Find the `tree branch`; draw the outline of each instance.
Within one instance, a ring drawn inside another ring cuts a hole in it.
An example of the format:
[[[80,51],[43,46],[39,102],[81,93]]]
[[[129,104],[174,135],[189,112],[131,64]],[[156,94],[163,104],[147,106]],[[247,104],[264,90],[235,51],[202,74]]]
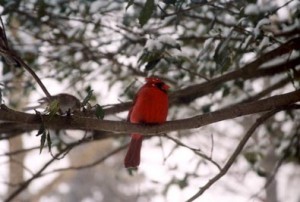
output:
[[[231,80],[239,79],[248,79],[265,76],[274,75],[274,70],[276,74],[277,73],[281,73],[285,71],[289,68],[293,68],[295,66],[299,64],[299,57],[290,61],[287,61],[289,67],[284,63],[266,68],[264,68],[268,70],[258,70],[260,65],[281,55],[288,53],[293,50],[300,50],[300,37],[292,39],[271,51],[264,54],[252,62],[248,63],[243,67],[236,70],[212,79],[208,81],[181,89],[173,93],[170,93],[169,99],[171,104],[182,103],[188,103],[192,101],[197,98],[213,92],[220,87],[220,85]],[[106,115],[113,114],[129,110],[133,102],[126,102],[124,103],[116,104],[111,107],[104,109]]]
[[[30,183],[41,175],[43,171],[57,159],[60,155],[69,150],[73,147],[79,144],[79,142],[76,143],[72,145],[69,145],[69,146],[62,150],[58,153],[50,160],[37,172],[30,178],[24,182],[13,192],[3,201],[5,202],[9,202],[11,201],[17,196],[24,190],[28,187]]]
[[[164,135],[165,138],[166,136],[166,138],[171,140],[176,143],[176,145],[186,148],[190,150],[196,154],[197,155],[210,162],[214,165],[220,170],[221,170],[221,168],[219,164],[211,157],[202,152],[201,149],[199,149],[193,148],[185,144],[179,140],[168,135]]]
[[[245,103],[260,99],[261,98],[262,98],[268,95],[272,92],[278,89],[283,87],[284,86],[288,83],[291,82],[291,78],[287,77],[288,78],[285,78],[279,81],[272,85],[260,92],[255,95],[252,96],[243,100],[242,103]]]
[[[214,90],[219,88],[221,84],[223,84],[228,81],[240,78],[247,78],[245,79],[253,78],[262,76],[258,70],[259,67],[266,62],[271,60],[281,55],[286,54],[294,50],[300,50],[300,37],[290,40],[278,47],[262,55],[254,61],[247,64],[243,67],[234,71],[228,73],[215,78],[209,81],[191,86],[187,87],[183,89],[179,90],[170,97],[171,102],[180,103],[188,103],[201,96],[214,92]],[[281,72],[287,69],[284,63],[279,67],[277,66],[277,72],[279,68],[283,69]],[[299,62],[295,64],[299,64]]]
[[[127,148],[129,144],[130,143],[123,145],[122,145],[111,151],[105,155],[94,161],[90,163],[83,165],[77,166],[73,166],[62,168],[56,169],[48,172],[41,175],[41,177],[46,175],[58,172],[61,172],[73,170],[79,170],[91,168],[103,162],[110,157]]]
[[[116,154],[124,149],[128,146],[128,144],[122,145],[114,149],[108,153],[97,160],[89,164],[84,165],[75,167],[75,166],[57,169],[44,173],[43,173],[49,165],[50,165],[56,160],[64,153],[69,151],[76,146],[81,144],[82,143],[86,143],[90,141],[86,140],[82,140],[80,141],[79,141],[69,145],[64,149],[55,155],[37,172],[30,178],[21,184],[20,185],[11,195],[9,195],[5,201],[6,202],[12,201],[15,197],[19,195],[22,191],[26,189],[32,181],[36,179],[44,176],[48,174],[51,174],[57,172],[61,172],[71,170],[78,170],[90,168],[95,166],[103,162],[111,156]]]
[[[147,126],[140,124],[134,124],[126,122],[107,120],[100,120],[93,118],[89,118],[77,116],[62,116],[56,115],[52,116],[46,115],[38,115],[15,111],[6,107],[5,105],[0,105],[0,120],[20,123],[23,124],[27,124],[33,129],[39,130],[42,120],[44,125],[48,129],[64,129],[106,131],[118,133],[122,132],[125,133],[132,133],[134,132],[152,135],[160,133],[197,128],[213,123],[242,116],[268,111],[280,108],[300,101],[300,89],[292,92],[274,96],[264,99],[247,103],[238,104],[212,112],[184,119],[173,121],[169,121],[164,124],[151,126]]]
[[[208,189],[217,181],[227,173],[227,172],[243,149],[245,145],[256,129],[262,124],[269,118],[279,111],[281,110],[274,110],[270,112],[268,112],[266,113],[256,120],[256,121],[250,128],[242,139],[239,143],[235,150],[219,173],[211,179],[195,194],[189,199],[186,201],[189,202],[193,201],[196,199],[200,196]]]
[[[2,35],[0,37],[2,41],[3,39],[4,43],[0,43],[0,54],[4,56],[2,57],[9,57],[9,59],[15,60],[18,64],[24,67],[24,69],[28,71],[38,84],[41,88],[47,97],[50,98],[51,96],[49,92],[45,86],[37,75],[32,69],[31,67],[24,62],[22,58],[17,55],[8,45],[4,24],[1,17],[0,15],[0,20],[2,28],[0,26],[0,30],[3,29],[3,31],[1,31]]]

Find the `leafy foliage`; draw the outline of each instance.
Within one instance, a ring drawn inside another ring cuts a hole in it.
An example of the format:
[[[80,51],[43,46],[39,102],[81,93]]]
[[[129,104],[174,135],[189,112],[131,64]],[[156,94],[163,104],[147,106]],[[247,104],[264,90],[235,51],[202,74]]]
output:
[[[299,37],[299,27],[300,3],[294,0],[284,2],[247,0],[236,1],[168,0],[160,1],[150,0],[108,1],[74,1],[22,0],[10,1],[2,0],[0,3],[2,11],[1,15],[5,22],[9,45],[42,79],[54,80],[59,88],[50,90],[56,94],[66,90],[83,98],[82,106],[86,108],[98,98],[99,104],[94,105],[93,118],[125,120],[127,116],[120,113],[127,109],[126,102],[132,99],[146,76],[157,75],[171,85],[169,120],[177,120],[212,112],[241,103],[245,104],[299,88],[299,45],[293,44]],[[138,196],[164,195],[171,201],[169,197],[173,188],[187,192],[196,184],[196,193],[200,182],[209,181],[220,169],[251,124],[255,122],[256,116],[248,116],[235,119],[194,130],[179,131],[173,134],[179,140],[173,144],[163,136],[160,141],[163,152],[165,173],[165,181],[153,182],[154,191],[146,190]],[[221,182],[217,186],[230,189],[238,197],[253,197],[253,192],[259,192],[258,187],[251,188],[243,193],[234,185],[246,181],[248,173],[265,177],[267,182],[271,174],[279,172],[276,166],[299,165],[299,110],[295,109],[278,114],[256,130],[233,166],[234,171],[226,175],[233,184]],[[3,61],[0,68],[0,98],[1,102],[12,106],[13,101],[22,100],[37,92],[39,88],[30,76],[21,69],[10,66]],[[102,131],[85,131],[82,140],[76,139],[77,135],[60,132],[55,137],[42,125],[38,132],[40,153],[47,143],[49,151],[57,139],[57,150],[62,151],[81,141],[85,143],[90,139],[105,138],[110,137]],[[110,188],[118,193],[113,196],[109,193],[103,194],[105,201],[118,201],[117,194],[129,195],[115,189],[122,185],[119,181]],[[54,120],[59,109],[58,103],[53,101],[49,107],[49,112]],[[16,99],[9,93],[16,89],[24,90],[28,96]],[[119,160],[109,161],[111,172],[120,167]],[[109,149],[124,142],[121,138],[114,138],[114,143]],[[270,164],[271,160],[275,160],[270,169],[265,169],[266,162]],[[112,94],[117,97],[114,101],[105,99]],[[157,145],[156,139],[151,137],[150,143]],[[101,187],[111,185],[102,181],[101,185],[96,185]],[[256,196],[261,200],[266,200],[267,196]],[[137,200],[135,195],[131,198],[125,201]],[[111,177],[120,180],[120,174]],[[24,126],[21,131],[31,131]],[[77,121],[73,116],[68,121]],[[84,156],[81,151],[77,158]],[[239,107],[233,113],[239,113]],[[93,177],[90,182],[99,178]],[[125,183],[124,187],[132,187]],[[153,151],[158,153],[156,146]],[[17,82],[10,78],[17,78]],[[136,173],[143,172],[143,168]],[[145,171],[146,178],[150,178]]]
[[[58,114],[60,107],[59,101],[55,99],[56,100],[51,101],[49,105],[48,110],[50,117],[52,117],[56,114]]]
[[[95,114],[98,119],[103,119],[105,115],[105,113],[102,107],[98,104],[96,105]]]
[[[139,18],[139,22],[142,27],[146,24],[151,17],[155,7],[154,0],[146,0],[146,2],[140,13]]]
[[[93,90],[91,89],[86,90],[88,91],[88,93],[82,102],[83,107],[84,106],[87,105],[88,101],[89,102],[93,95]]]
[[[47,146],[50,153],[51,151],[51,149],[52,143],[49,131],[45,129],[45,127],[43,123],[42,123],[40,127],[36,136],[41,136],[40,139],[40,155],[42,151],[45,146],[46,142],[47,144]]]

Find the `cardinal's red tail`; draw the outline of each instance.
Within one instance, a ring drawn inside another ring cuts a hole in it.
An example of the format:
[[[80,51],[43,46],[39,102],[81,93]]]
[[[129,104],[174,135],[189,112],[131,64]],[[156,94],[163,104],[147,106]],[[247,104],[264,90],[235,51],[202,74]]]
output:
[[[143,135],[137,134],[132,134],[131,137],[131,141],[128,148],[127,153],[125,157],[124,164],[126,168],[136,168],[139,166],[140,162],[140,155],[142,143],[143,137]]]

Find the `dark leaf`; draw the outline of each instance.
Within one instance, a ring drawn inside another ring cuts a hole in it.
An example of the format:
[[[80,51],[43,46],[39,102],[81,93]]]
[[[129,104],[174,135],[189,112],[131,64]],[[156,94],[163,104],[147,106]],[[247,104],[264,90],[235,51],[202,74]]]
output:
[[[222,97],[227,97],[225,96],[229,95],[230,91],[230,88],[228,86],[224,86],[223,88]]]
[[[20,5],[21,1],[22,0],[16,0],[12,1],[0,1],[1,8],[2,6],[3,8],[3,12],[0,14],[3,16],[12,12],[12,10],[17,10]]]
[[[37,14],[38,12],[38,17],[40,18],[44,16],[46,13],[46,2],[45,4],[44,0],[39,0],[37,6],[38,4],[38,10]]]
[[[175,47],[177,49],[180,51],[181,51],[181,47],[180,44],[176,44]]]
[[[155,7],[154,0],[147,0],[143,8],[140,13],[139,18],[139,22],[142,27],[146,24],[151,17]]]
[[[159,61],[159,60],[163,58],[163,52],[159,50],[151,51],[152,52],[145,50],[144,50],[143,54],[141,56],[138,61],[138,62],[142,64],[147,63],[151,63],[149,64],[148,64],[148,68],[147,70],[153,69],[151,67],[155,66]]]
[[[48,131],[46,136],[47,138],[47,143],[48,149],[51,153],[51,147],[52,143],[49,131]]]
[[[98,104],[96,106],[95,114],[98,119],[103,119],[105,114],[105,113],[102,107]]]
[[[244,88],[244,81],[242,80],[235,80],[234,83],[239,89],[243,90]]]
[[[46,132],[44,132],[41,137],[40,142],[40,153],[41,153],[44,147],[46,139]]]
[[[137,173],[137,168],[127,168],[128,174],[131,176],[133,176],[136,171]]]
[[[295,120],[295,115],[294,117],[293,111],[288,110],[287,113],[287,115],[292,119],[290,120]]]
[[[92,89],[88,89],[88,94],[87,95],[84,99],[82,103],[82,106],[84,106],[88,103],[91,98],[93,94],[93,90]]]
[[[244,156],[249,163],[253,165],[259,160],[259,157],[257,152],[248,152],[244,153]]]
[[[137,80],[136,79],[130,83],[125,89],[123,93],[121,94],[122,96],[126,95],[130,98],[133,99],[135,95],[135,92],[131,92],[133,91],[131,90],[134,85],[135,84]]]
[[[166,4],[175,4],[176,2],[176,0],[164,0],[162,1]]]
[[[232,30],[227,36],[225,40],[221,41],[218,45],[215,52],[214,59],[220,69],[221,74],[222,73],[228,70],[231,64],[231,53],[228,45],[232,36],[232,32],[233,34]]]
[[[126,11],[134,2],[134,0],[129,0],[126,7]]]
[[[188,185],[187,180],[185,177],[183,180],[179,180],[177,183],[181,190],[182,189],[183,189],[187,187]]]
[[[152,70],[161,59],[162,58],[159,58],[148,62],[146,66],[145,67],[146,72],[147,71]]]
[[[259,169],[256,170],[256,171],[258,175],[258,176],[263,177],[267,177],[267,173],[268,174],[265,170]]]
[[[40,127],[36,136],[38,136],[44,133],[45,133],[45,127],[43,123],[42,123]]]
[[[191,0],[191,3],[196,4],[204,4],[208,3],[207,0]]]
[[[56,149],[59,151],[62,151],[64,145],[63,145],[62,141],[58,141],[55,145],[56,145]]]
[[[204,105],[202,108],[202,111],[205,113],[207,113],[211,111],[211,108],[212,104],[206,104],[208,105]]]
[[[181,47],[179,43],[171,44],[162,42],[162,44],[163,44],[165,49],[176,49],[180,51],[181,51]]]

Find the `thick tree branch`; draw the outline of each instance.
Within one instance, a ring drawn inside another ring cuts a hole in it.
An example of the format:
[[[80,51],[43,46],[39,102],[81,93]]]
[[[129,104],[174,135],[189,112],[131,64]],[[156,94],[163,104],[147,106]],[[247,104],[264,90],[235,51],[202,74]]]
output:
[[[299,65],[300,63],[300,57],[296,57],[296,58],[290,60],[279,64],[277,64],[267,68],[261,68],[259,69],[255,72],[249,74],[243,75],[242,79],[256,78],[268,76],[273,76],[280,73],[287,72],[291,69],[293,69]]]
[[[300,89],[292,92],[280,95],[273,96],[265,99],[242,104],[238,104],[209,113],[189,118],[173,121],[166,122],[165,124],[152,126],[147,126],[139,124],[133,124],[125,122],[106,120],[98,120],[98,119],[75,116],[72,117],[55,115],[56,116],[30,114],[16,111],[9,109],[5,105],[1,105],[0,112],[0,120],[20,123],[25,124],[29,124],[32,129],[39,129],[42,121],[47,129],[71,129],[84,130],[107,131],[119,133],[130,133],[135,132],[152,135],[160,133],[197,128],[213,123],[242,116],[268,111],[280,108],[300,101]]]
[[[289,53],[294,50],[300,50],[300,37],[293,39],[270,51],[262,55],[254,61],[247,64],[244,67],[220,76],[209,81],[191,86],[183,89],[179,90],[171,96],[171,101],[177,103],[187,103],[192,101],[197,98],[212,92],[217,89],[223,84],[228,81],[233,80],[240,78],[245,78],[247,79],[251,78],[260,77],[261,72],[257,70],[261,65],[281,55]],[[279,67],[277,66],[277,72],[280,67],[283,72],[286,68],[284,63]],[[299,60],[298,63],[296,61],[296,65],[299,64]],[[268,75],[270,74],[265,73]]]
[[[188,103],[199,97],[212,93],[216,90],[223,84],[227,82],[232,80],[241,79],[245,80],[250,79],[282,73],[299,65],[300,61],[300,56],[288,61],[265,68],[258,69],[261,65],[281,55],[286,54],[294,50],[300,50],[300,37],[293,39],[270,51],[261,56],[255,60],[247,64],[241,68],[212,79],[208,81],[181,89],[175,92],[170,94],[170,103]],[[129,109],[132,103],[130,101],[125,103],[117,104],[104,110],[106,114],[114,114],[120,112],[125,111]]]

